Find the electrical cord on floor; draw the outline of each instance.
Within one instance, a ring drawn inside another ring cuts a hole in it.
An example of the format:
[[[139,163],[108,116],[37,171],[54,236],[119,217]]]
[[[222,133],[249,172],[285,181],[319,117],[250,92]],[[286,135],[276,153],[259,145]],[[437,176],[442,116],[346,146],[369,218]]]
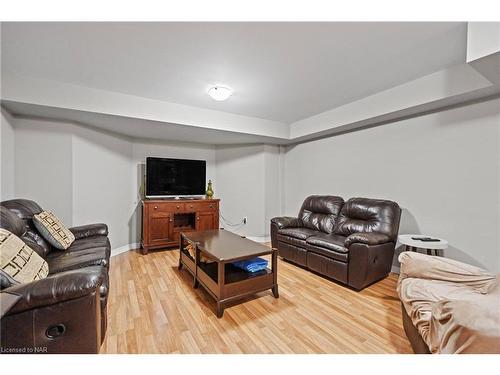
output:
[[[232,227],[239,227],[245,224],[243,219],[241,222],[237,223],[232,223],[227,220],[222,214],[222,213],[219,214],[221,221],[223,221],[225,225]]]

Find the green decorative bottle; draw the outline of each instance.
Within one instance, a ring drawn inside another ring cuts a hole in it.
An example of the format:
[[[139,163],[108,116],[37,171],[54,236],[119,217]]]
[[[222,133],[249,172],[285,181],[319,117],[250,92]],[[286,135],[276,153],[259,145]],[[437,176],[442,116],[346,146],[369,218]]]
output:
[[[211,200],[214,194],[214,193],[212,185],[212,181],[210,179],[208,182],[206,193],[206,198]]]

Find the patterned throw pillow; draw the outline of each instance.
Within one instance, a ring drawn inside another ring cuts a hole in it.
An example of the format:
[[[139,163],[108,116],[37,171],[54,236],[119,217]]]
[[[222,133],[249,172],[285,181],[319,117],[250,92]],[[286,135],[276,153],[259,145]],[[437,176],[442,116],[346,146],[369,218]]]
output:
[[[0,276],[1,288],[5,288],[20,283],[28,283],[33,281],[42,279],[47,277],[49,271],[47,262],[28,246],[18,237],[5,229],[0,228]]]
[[[68,248],[75,240],[73,233],[50,211],[42,211],[42,212],[33,216],[33,221],[35,226],[45,240],[47,240],[50,244],[59,249],[64,250]]]

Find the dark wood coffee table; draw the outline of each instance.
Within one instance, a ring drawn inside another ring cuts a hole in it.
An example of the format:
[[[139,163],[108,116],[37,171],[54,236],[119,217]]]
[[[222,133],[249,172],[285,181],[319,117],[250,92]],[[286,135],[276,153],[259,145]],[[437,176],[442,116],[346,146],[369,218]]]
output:
[[[275,298],[279,298],[277,279],[277,250],[255,242],[225,230],[210,230],[199,232],[182,232],[180,236],[180,245],[179,268],[185,267],[193,276],[193,287],[197,288],[200,284],[217,301],[217,317],[221,318],[228,303],[246,296],[269,289],[271,289]],[[272,255],[271,269],[267,268],[261,271],[251,273],[236,267],[231,262],[250,259],[266,255]],[[192,255],[185,249],[188,245],[192,246],[194,254]],[[205,262],[200,260],[202,255]]]

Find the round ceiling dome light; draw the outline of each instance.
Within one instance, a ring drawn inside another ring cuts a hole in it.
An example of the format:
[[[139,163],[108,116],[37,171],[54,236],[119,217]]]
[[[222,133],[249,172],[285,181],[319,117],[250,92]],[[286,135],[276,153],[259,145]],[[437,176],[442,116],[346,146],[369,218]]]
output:
[[[222,101],[226,100],[232,95],[232,91],[228,88],[223,86],[212,86],[208,91],[208,95],[217,101]]]

